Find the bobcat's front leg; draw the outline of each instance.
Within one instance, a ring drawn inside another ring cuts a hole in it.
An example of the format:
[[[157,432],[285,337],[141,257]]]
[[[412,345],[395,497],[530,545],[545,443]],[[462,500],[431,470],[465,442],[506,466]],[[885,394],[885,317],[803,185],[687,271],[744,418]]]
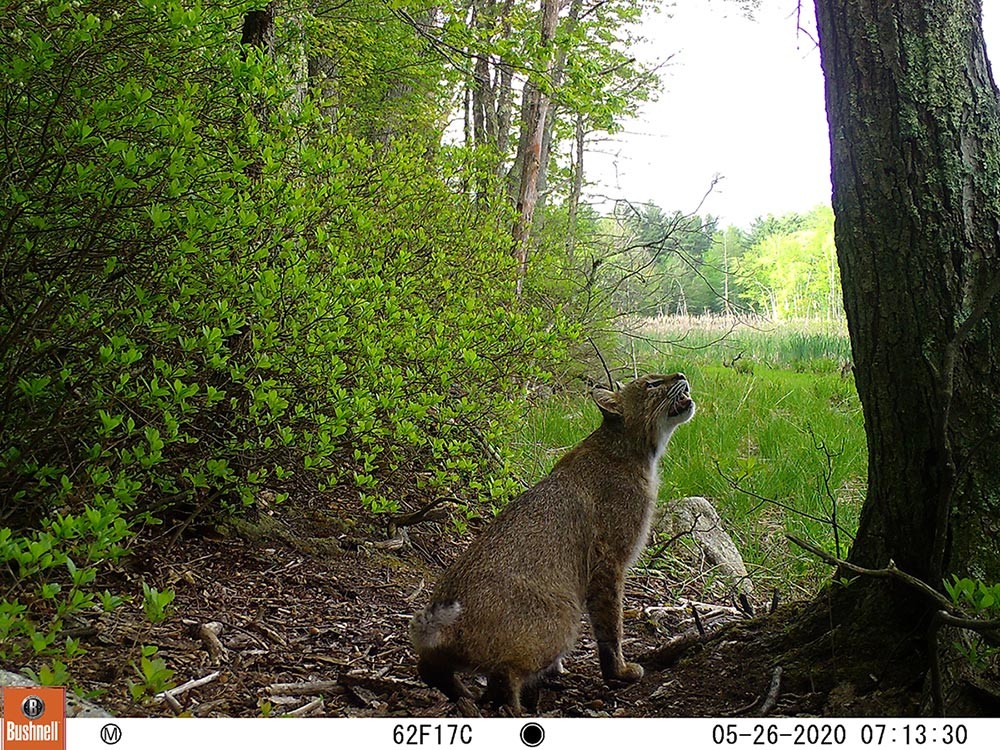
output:
[[[601,569],[592,575],[587,594],[587,606],[592,629],[597,642],[600,665],[605,682],[635,682],[642,678],[645,670],[638,664],[625,661],[620,647],[623,635],[622,618],[622,610],[624,575],[624,569]]]

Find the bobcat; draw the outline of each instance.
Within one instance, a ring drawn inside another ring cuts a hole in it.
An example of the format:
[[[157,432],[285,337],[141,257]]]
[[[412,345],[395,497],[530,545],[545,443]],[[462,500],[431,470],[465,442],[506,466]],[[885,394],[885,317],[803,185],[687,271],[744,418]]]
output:
[[[635,682],[644,675],[641,665],[625,661],[621,650],[623,581],[625,573],[644,548],[658,488],[658,463],[675,428],[693,417],[695,409],[684,374],[645,375],[615,392],[596,388],[592,395],[603,416],[603,424],[557,462],[550,474],[511,502],[442,576],[428,606],[413,617],[410,628],[421,678],[453,700],[472,696],[456,675],[457,671],[487,674],[487,687],[482,700],[507,706],[513,715],[537,710],[539,677],[561,669],[562,659],[576,643],[582,612],[588,612],[605,682]]]

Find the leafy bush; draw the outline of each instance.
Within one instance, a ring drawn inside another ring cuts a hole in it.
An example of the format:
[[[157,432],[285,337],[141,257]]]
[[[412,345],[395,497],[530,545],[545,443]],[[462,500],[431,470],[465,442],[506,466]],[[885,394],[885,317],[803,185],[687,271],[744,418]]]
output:
[[[50,649],[64,619],[59,607],[97,607],[100,601],[78,574],[119,555],[135,521],[155,523],[166,515],[240,508],[267,487],[281,499],[298,484],[355,495],[371,512],[389,510],[413,487],[454,489],[471,497],[502,498],[508,484],[484,469],[480,441],[507,427],[517,390],[559,356],[564,328],[513,302],[514,263],[509,256],[509,215],[462,193],[473,177],[459,152],[367,139],[345,127],[333,128],[309,97],[296,94],[293,73],[261,50],[240,50],[237,31],[250,2],[219,8],[166,0],[133,3],[24,0],[2,21],[11,38],[0,59],[0,98],[7,114],[0,172],[0,255],[4,270],[0,292],[0,525],[0,561],[18,581],[0,607],[0,630]]]

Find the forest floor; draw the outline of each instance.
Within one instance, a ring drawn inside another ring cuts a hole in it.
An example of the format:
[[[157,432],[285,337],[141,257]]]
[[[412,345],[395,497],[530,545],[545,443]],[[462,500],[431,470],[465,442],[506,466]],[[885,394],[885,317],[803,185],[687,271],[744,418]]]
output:
[[[183,715],[241,717],[276,715],[449,717],[462,715],[459,708],[419,682],[408,634],[408,619],[427,599],[440,572],[468,541],[432,522],[410,527],[405,544],[390,540],[386,533],[348,529],[318,503],[273,516],[237,534],[219,534],[206,528],[170,544],[170,536],[148,541],[101,585],[119,594],[141,591],[141,583],[177,592],[167,618],[156,625],[149,621],[138,601],[87,621],[86,655],[74,658],[69,669],[78,692],[90,692],[104,709],[121,716]],[[683,585],[642,569],[628,579],[625,608],[625,656],[646,663],[646,676],[637,684],[609,690],[601,680],[594,647],[586,629],[563,674],[540,695],[539,714],[546,716],[623,716],[627,717],[732,716],[779,715],[813,716],[857,711],[830,693],[830,679],[802,678],[803,670],[788,670],[772,691],[776,669],[788,652],[789,621],[806,604],[784,603],[772,613],[727,624],[712,635],[712,614],[731,612],[730,602],[706,602],[701,609],[710,637],[678,660],[656,660],[656,653],[679,631],[696,632],[687,605],[677,607],[679,597],[705,602],[697,580]],[[136,668],[142,646],[156,646],[176,685],[219,673],[207,683],[178,695],[174,706],[152,700],[153,684],[143,700],[132,700],[127,682],[140,682]],[[214,644],[201,627],[209,623],[219,639]],[[310,687],[286,686],[306,682],[322,682]],[[477,692],[473,677],[466,682]]]

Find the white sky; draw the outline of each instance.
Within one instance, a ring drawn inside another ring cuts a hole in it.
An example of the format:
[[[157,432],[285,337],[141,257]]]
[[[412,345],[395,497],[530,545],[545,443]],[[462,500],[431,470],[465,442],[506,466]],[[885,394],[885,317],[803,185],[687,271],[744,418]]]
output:
[[[756,216],[805,210],[830,200],[829,145],[819,53],[812,39],[796,31],[796,0],[764,0],[753,21],[743,17],[736,3],[725,0],[680,0],[666,13],[654,14],[642,30],[651,43],[635,52],[640,59],[654,61],[675,53],[664,73],[664,85],[658,101],[644,104],[634,120],[610,140],[590,141],[586,164],[589,199],[608,208],[607,199],[624,198],[634,201],[653,201],[665,210],[694,211],[717,173],[723,177],[700,210],[722,218],[720,223],[748,226]],[[1000,0],[983,0],[986,39],[1000,45]],[[815,39],[813,2],[802,0],[802,25]]]

